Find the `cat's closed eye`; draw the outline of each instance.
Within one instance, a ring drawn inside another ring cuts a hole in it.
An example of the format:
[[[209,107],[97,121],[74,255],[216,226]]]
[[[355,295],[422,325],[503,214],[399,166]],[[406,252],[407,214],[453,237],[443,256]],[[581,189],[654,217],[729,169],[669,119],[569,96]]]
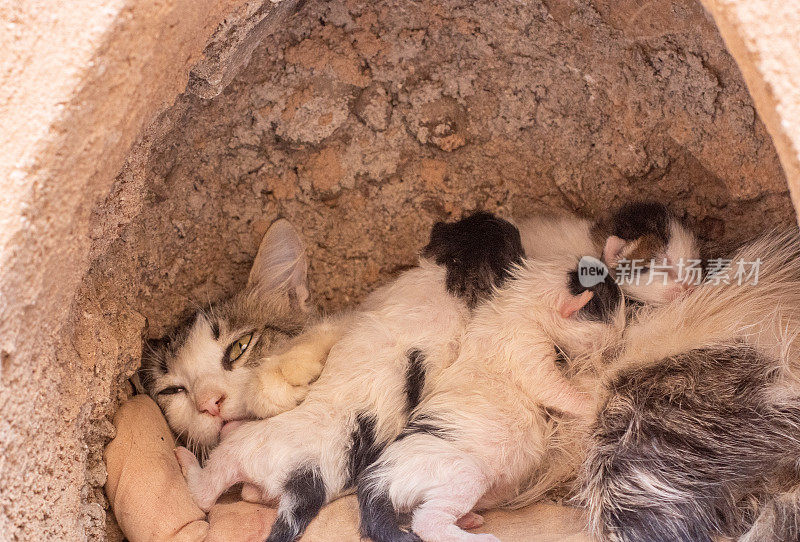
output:
[[[157,395],[172,395],[185,392],[187,390],[181,386],[173,386],[164,389],[158,392]]]

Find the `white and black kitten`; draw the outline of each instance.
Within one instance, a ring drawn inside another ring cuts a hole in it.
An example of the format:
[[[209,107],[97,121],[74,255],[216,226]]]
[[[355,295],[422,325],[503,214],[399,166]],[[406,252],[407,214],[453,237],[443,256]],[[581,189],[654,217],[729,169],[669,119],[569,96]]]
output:
[[[671,212],[664,205],[654,202],[643,201],[624,204],[602,220],[590,220],[564,212],[541,213],[518,222],[524,250],[529,258],[538,260],[560,253],[569,252],[599,258],[605,263],[625,294],[628,300],[648,304],[660,304],[680,296],[701,279],[700,252],[696,236]],[[697,269],[690,271],[691,264],[697,264]]]
[[[189,487],[200,507],[207,510],[222,492],[239,481],[259,488],[263,501],[280,498],[278,517],[267,540],[289,542],[301,534],[323,504],[354,488],[362,471],[373,462],[381,450],[403,432],[409,417],[437,377],[458,355],[460,336],[470,316],[470,307],[489,295],[494,287],[502,283],[523,255],[518,231],[509,223],[488,213],[477,213],[455,223],[436,225],[418,266],[400,275],[396,280],[372,293],[350,316],[343,336],[331,349],[324,370],[301,406],[266,420],[249,422],[233,430],[212,452],[203,469],[191,453],[179,448],[176,452],[186,474]]]
[[[458,520],[475,508],[480,510],[509,504],[525,492],[531,500],[542,496],[532,486],[542,487],[559,479],[531,480],[546,470],[554,433],[586,428],[595,408],[593,379],[568,378],[560,370],[555,349],[563,353],[576,371],[591,373],[602,363],[603,354],[619,340],[626,320],[620,289],[609,276],[591,288],[574,295],[570,288],[581,254],[560,252],[540,261],[526,259],[513,273],[506,286],[497,290],[490,300],[477,307],[462,337],[459,358],[442,371],[416,409],[403,436],[387,447],[361,478],[358,489],[363,534],[378,542],[424,540],[428,542],[498,542],[494,535],[466,533]],[[410,513],[412,534],[398,527],[397,513]]]

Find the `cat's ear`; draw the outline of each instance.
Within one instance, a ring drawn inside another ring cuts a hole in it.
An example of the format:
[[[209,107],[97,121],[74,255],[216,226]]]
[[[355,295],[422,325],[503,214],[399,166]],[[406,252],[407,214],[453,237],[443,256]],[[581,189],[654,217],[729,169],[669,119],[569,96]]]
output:
[[[262,240],[248,279],[248,286],[264,291],[286,290],[293,305],[296,304],[302,311],[309,311],[309,291],[307,281],[307,270],[308,264],[302,240],[297,232],[287,219],[278,219],[269,227]]]
[[[604,263],[610,268],[616,268],[619,261],[623,257],[623,253],[628,246],[628,242],[618,236],[612,235],[607,238],[604,246],[602,258]]]
[[[584,290],[582,293],[576,296],[571,296],[558,307],[559,314],[564,318],[569,318],[587,305],[592,299],[595,293],[589,290]]]

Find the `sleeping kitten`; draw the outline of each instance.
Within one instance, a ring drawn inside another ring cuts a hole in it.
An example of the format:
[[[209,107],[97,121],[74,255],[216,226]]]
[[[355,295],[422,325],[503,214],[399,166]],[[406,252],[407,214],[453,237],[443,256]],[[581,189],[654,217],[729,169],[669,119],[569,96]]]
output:
[[[550,435],[556,426],[582,423],[562,415],[551,418],[553,409],[585,420],[594,413],[595,403],[591,388],[584,390],[577,386],[581,378],[566,379],[557,367],[556,346],[574,363],[591,367],[620,336],[626,319],[621,292],[610,276],[589,290],[576,293],[571,289],[580,253],[550,253],[545,261],[527,260],[515,271],[507,286],[497,291],[491,300],[477,308],[464,333],[458,359],[441,373],[414,412],[408,427],[363,474],[358,487],[363,535],[377,542],[423,540],[428,542],[453,541],[496,541],[495,536],[468,534],[455,522],[476,507],[482,509],[512,501],[544,458]],[[412,512],[411,534],[398,528],[397,513]]]
[[[690,287],[691,277],[688,267],[692,261],[699,262],[700,256],[696,236],[661,204],[650,202],[637,202],[624,205],[604,220],[592,221],[566,212],[542,213],[518,222],[524,250],[528,257],[534,259],[546,258],[551,254],[568,252],[602,259],[618,282],[626,297],[640,302],[653,304],[662,303],[680,295]],[[632,261],[637,261],[638,277],[631,273]],[[628,268],[624,273],[620,264],[626,259]]]
[[[175,450],[197,504],[206,511],[223,491],[239,481],[261,489],[263,501],[280,498],[278,517],[267,540],[290,542],[300,535],[323,504],[352,489],[363,470],[370,465],[384,447],[401,433],[409,416],[428,391],[431,382],[456,358],[461,333],[470,315],[470,306],[490,294],[493,287],[503,283],[510,269],[523,257],[518,231],[508,223],[487,213],[478,213],[452,224],[436,225],[418,266],[371,294],[351,317],[347,330],[330,351],[325,368],[303,403],[298,408],[266,420],[246,423],[232,431],[211,453],[203,469],[185,447]],[[452,244],[449,239],[462,240]]]
[[[319,375],[326,353],[293,351],[286,356],[285,351],[293,347],[304,349],[309,336],[324,338],[327,324],[319,324],[310,328],[317,334],[305,335],[302,341],[292,340],[306,325],[311,315],[306,277],[307,262],[301,240],[288,221],[281,219],[272,224],[262,240],[245,288],[227,300],[212,305],[208,311],[200,311],[168,336],[150,343],[144,352],[140,376],[142,384],[163,410],[170,426],[182,442],[202,456],[219,441],[221,435],[241,420],[273,415],[293,408],[305,397],[310,383]],[[257,366],[264,377],[259,384],[253,382],[253,371]],[[316,340],[320,348],[325,348],[325,340]]]
[[[463,531],[465,516],[478,501],[481,508],[499,504],[521,506],[533,501],[575,471],[576,443],[582,434],[569,419],[556,424],[538,405],[584,418],[594,413],[594,401],[558,371],[556,349],[574,363],[594,350],[591,339],[599,334],[598,344],[608,346],[620,335],[624,322],[617,285],[608,277],[594,288],[604,289],[598,298],[580,285],[576,269],[564,274],[582,256],[604,257],[615,265],[623,256],[648,256],[667,265],[698,257],[695,238],[659,205],[626,205],[612,216],[608,227],[569,215],[541,215],[520,223],[521,236],[530,267],[528,276],[518,270],[515,279],[488,304],[478,309],[466,332],[459,358],[437,381],[430,396],[419,406],[403,436],[385,450],[378,462],[366,472],[358,489],[362,521],[362,534],[378,542],[402,540],[452,540],[483,539]],[[661,286],[644,269],[639,285],[623,283],[622,288],[642,302],[659,303],[678,296],[687,288],[673,275]],[[607,321],[605,330],[594,334],[569,318],[576,312],[584,318]],[[409,511],[419,504],[412,521],[413,534],[397,528],[396,510]],[[508,384],[498,389],[489,385],[484,396],[476,383],[488,378]],[[482,524],[480,516],[470,512],[471,528]],[[553,293],[561,290],[561,301],[553,302]],[[559,326],[575,332],[558,335]],[[547,284],[547,277],[562,277]],[[590,387],[597,379],[588,375]],[[524,376],[513,378],[515,370]],[[425,428],[415,432],[417,423]]]
[[[641,311],[629,329],[607,385],[607,397],[593,431],[591,449],[583,471],[583,493],[596,534],[606,541],[647,542],[655,540],[710,541],[717,535],[739,536],[752,525],[741,541],[752,542],[796,541],[800,535],[800,490],[797,460],[800,455],[800,350],[796,338],[800,332],[800,242],[795,231],[787,234],[769,234],[739,250],[731,259],[734,271],[738,262],[760,262],[757,283],[732,280],[706,283],[666,305]]]

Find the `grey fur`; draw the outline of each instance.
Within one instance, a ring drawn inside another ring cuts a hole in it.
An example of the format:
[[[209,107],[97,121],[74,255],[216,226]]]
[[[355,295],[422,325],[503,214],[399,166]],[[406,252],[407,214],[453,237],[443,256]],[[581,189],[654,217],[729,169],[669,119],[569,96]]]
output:
[[[768,501],[756,523],[755,536],[745,540],[797,540],[796,493],[769,502],[769,485],[778,473],[792,468],[800,453],[800,398],[794,397],[777,401],[775,389],[780,377],[779,362],[743,342],[725,345],[699,349],[664,359],[661,363],[621,373],[610,385],[610,394],[593,430],[593,445],[585,464],[583,498],[588,506],[594,527],[604,540],[627,542],[688,541],[711,541],[714,535],[739,536],[753,523],[754,503]],[[760,534],[773,528],[781,532],[770,538],[761,538]]]

